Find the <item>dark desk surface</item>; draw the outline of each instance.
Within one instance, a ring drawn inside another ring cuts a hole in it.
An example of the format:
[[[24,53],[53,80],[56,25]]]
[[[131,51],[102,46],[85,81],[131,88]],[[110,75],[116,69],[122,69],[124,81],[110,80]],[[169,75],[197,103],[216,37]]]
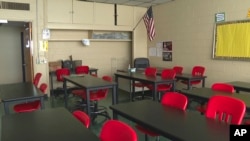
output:
[[[224,92],[216,91],[215,91],[210,88],[195,88],[191,90],[181,90],[181,94],[182,93],[186,95],[191,98],[194,98],[199,99],[204,101],[208,101],[210,98],[211,97],[215,95],[223,95],[230,96],[240,99],[245,102],[246,106],[248,112],[250,112],[250,95],[245,94],[241,94],[233,93],[234,94]]]
[[[161,76],[151,77],[147,76],[144,74],[140,72],[129,72],[131,73],[125,72],[117,72],[114,74],[116,77],[120,77],[133,80],[138,81],[140,81],[152,83],[152,82],[155,83],[164,83],[169,82],[171,83],[176,80],[170,79],[162,79]]]
[[[229,125],[217,122],[211,119],[208,119],[199,113],[194,111],[188,111],[184,112],[170,107],[163,106],[158,102],[147,100],[141,100],[143,101],[132,102],[114,105],[110,106],[113,112],[126,118],[139,124],[154,130],[163,136],[172,140],[179,141],[229,141]]]
[[[26,82],[28,83],[22,83],[8,84],[0,85],[0,97],[3,102],[8,101],[13,101],[23,99],[27,99],[31,97],[40,97],[45,95],[36,87],[30,82]]]
[[[235,89],[237,93],[241,91],[250,92],[250,83],[248,82],[234,81],[232,82],[226,82],[234,86]]]
[[[81,75],[77,75],[65,76],[64,77],[65,80],[74,84],[77,86],[82,87],[86,89],[90,89],[92,90],[99,89],[103,87],[111,87],[117,84],[114,82],[109,82],[97,77],[91,75],[85,74]]]
[[[16,114],[6,115],[2,117],[2,133],[1,140],[4,141],[99,141],[98,137],[88,129],[83,126],[78,120],[74,118],[70,112],[63,108],[57,108],[53,109],[49,109],[27,113],[22,113]]]

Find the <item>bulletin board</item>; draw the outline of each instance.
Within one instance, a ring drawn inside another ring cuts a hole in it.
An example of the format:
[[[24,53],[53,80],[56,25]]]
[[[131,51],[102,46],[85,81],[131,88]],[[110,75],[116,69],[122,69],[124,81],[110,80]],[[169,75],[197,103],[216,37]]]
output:
[[[245,60],[250,61],[250,20],[241,20],[243,21],[238,21],[226,22],[216,23],[214,31],[213,56],[214,59],[219,59],[240,60]]]

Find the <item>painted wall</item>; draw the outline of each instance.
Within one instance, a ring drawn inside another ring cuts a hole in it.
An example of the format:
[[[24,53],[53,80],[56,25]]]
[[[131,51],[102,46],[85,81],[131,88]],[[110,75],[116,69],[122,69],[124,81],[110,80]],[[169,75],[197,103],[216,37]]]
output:
[[[0,73],[0,84],[5,84],[22,82],[22,74],[21,47],[21,29],[18,27],[11,27],[3,25],[1,26],[0,27],[0,44],[1,42],[0,49],[0,61],[1,59],[0,66],[1,66]]]
[[[226,21],[231,21],[247,19],[247,13],[250,5],[250,1],[246,0],[208,0],[176,0],[166,4],[154,7],[153,6],[153,11],[155,19],[156,35],[156,39],[152,42],[148,42],[148,46],[156,46],[156,42],[169,41],[173,41],[173,62],[163,61],[161,57],[149,57],[152,65],[164,67],[172,67],[175,65],[179,65],[184,67],[184,72],[191,72],[192,67],[195,65],[201,65],[206,67],[206,72],[204,73],[208,76],[206,80],[206,86],[210,87],[213,82],[220,82],[237,81],[235,80],[250,82],[250,67],[249,62],[243,61],[217,60],[212,59],[213,38],[215,19],[215,13],[225,12],[226,17]]]

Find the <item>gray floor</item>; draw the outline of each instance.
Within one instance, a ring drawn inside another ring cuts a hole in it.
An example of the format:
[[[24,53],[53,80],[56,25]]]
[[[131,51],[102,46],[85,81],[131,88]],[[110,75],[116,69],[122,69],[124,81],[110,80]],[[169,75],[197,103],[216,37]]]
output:
[[[54,98],[51,97],[46,100],[45,101],[45,108],[51,108],[60,107],[64,107],[64,102],[62,96],[59,95],[58,97]],[[98,116],[93,123],[90,129],[92,131],[98,136],[103,124],[107,119],[106,118],[102,116]],[[137,131],[134,127],[135,123],[121,117],[118,117],[119,119],[125,122],[133,127],[137,133],[138,137],[138,141],[143,141],[145,140],[144,136],[145,135],[140,132]],[[119,103],[128,102],[129,100],[129,95],[127,92],[120,90],[119,91]],[[110,106],[112,101],[112,97],[110,93],[106,99],[99,102],[99,105],[106,106],[104,107],[108,107]],[[73,108],[77,101],[81,100],[80,99],[71,95],[69,98],[69,109],[71,112]],[[163,141],[169,141],[169,140],[163,137],[160,137],[160,140]],[[149,141],[153,141],[157,139],[154,137],[149,137]],[[1,111],[0,114],[3,114],[3,107],[1,103],[0,108]],[[108,108],[109,115],[112,117],[112,113],[110,109]]]

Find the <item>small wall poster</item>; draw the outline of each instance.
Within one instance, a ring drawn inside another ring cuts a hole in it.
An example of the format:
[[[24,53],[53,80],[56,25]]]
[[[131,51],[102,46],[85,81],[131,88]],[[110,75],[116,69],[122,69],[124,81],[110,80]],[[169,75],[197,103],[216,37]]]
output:
[[[162,51],[162,57],[163,61],[172,61],[172,54],[173,56],[172,51],[172,41],[165,41],[167,42],[163,42]]]

